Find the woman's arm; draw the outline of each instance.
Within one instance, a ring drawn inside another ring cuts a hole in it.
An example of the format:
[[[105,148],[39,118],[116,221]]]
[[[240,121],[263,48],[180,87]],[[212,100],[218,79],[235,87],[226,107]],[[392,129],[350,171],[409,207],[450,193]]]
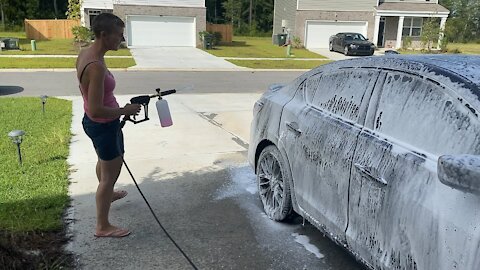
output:
[[[104,91],[104,81],[106,70],[104,66],[99,63],[94,63],[87,69],[88,81],[88,110],[90,114],[93,118],[118,118],[122,115],[128,115],[137,114],[140,109],[140,104],[128,104],[123,108],[110,108],[103,105]]]

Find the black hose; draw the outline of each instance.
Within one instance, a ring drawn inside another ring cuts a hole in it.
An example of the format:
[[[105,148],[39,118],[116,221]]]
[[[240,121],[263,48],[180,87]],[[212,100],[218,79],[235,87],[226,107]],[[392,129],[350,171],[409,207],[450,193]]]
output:
[[[125,160],[124,160],[122,152],[119,144],[117,140],[117,145],[122,161],[130,175],[138,190],[147,205],[158,224],[164,232],[165,234],[171,241],[186,259],[192,267],[193,269],[198,270],[198,269],[192,261],[176,242],[170,235],[161,223],[159,219],[150,205],[148,201],[144,195],[136,181]],[[121,130],[123,128],[127,120],[123,119],[120,124],[117,134],[119,138]]]

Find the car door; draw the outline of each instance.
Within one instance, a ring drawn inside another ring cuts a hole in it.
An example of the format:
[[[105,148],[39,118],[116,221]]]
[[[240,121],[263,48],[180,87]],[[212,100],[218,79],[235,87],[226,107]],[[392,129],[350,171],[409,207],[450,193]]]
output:
[[[450,154],[480,154],[480,126],[478,117],[474,115],[454,92],[437,82],[422,77],[395,71],[383,72],[380,77],[383,82],[378,84],[371,98],[364,129],[360,134],[353,159],[353,165],[350,186],[349,221],[347,232],[347,243],[351,249],[376,269],[478,269],[478,265],[472,268],[472,262],[480,242],[480,233],[472,228],[480,223],[480,197],[475,195],[452,189],[441,183],[437,176],[437,163],[439,155]]]
[[[349,177],[356,140],[364,120],[369,97],[378,77],[379,71],[371,70],[348,69],[313,75],[307,79],[302,90],[284,108],[280,125],[280,144],[286,151],[291,169],[294,186],[294,196],[299,207],[299,211],[318,227],[322,228],[330,233],[340,242],[345,243],[345,232],[347,221]]]
[[[334,50],[339,51],[337,50],[342,50],[342,45],[341,47],[342,43],[341,45],[343,39],[343,35],[341,34],[337,34],[335,38],[334,46]]]

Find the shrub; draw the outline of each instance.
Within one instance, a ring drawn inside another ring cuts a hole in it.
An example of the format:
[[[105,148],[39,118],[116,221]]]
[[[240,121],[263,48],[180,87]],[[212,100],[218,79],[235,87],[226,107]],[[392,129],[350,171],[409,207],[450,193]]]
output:
[[[74,36],[74,40],[75,42],[84,43],[90,43],[94,36],[92,31],[89,31],[91,30],[87,28],[82,26],[76,26],[72,27],[72,33]]]
[[[405,36],[403,39],[402,46],[402,50],[407,50],[411,47],[412,43],[412,37],[408,36]]]
[[[299,48],[303,48],[303,46],[302,42],[300,38],[296,36],[293,36],[292,41],[292,43],[293,47],[299,49]]]

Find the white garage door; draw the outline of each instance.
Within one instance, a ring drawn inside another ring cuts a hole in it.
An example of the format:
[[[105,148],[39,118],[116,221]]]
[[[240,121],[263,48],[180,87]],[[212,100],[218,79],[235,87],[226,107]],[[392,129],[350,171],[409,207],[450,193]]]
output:
[[[366,38],[367,34],[367,22],[341,22],[315,21],[306,21],[306,39],[305,46],[308,48],[328,48],[329,44],[329,37],[336,34],[340,32],[354,32],[363,34]]]
[[[182,17],[160,16],[127,16],[127,29],[128,47],[149,47],[172,46],[182,46],[195,47],[195,17]]]

